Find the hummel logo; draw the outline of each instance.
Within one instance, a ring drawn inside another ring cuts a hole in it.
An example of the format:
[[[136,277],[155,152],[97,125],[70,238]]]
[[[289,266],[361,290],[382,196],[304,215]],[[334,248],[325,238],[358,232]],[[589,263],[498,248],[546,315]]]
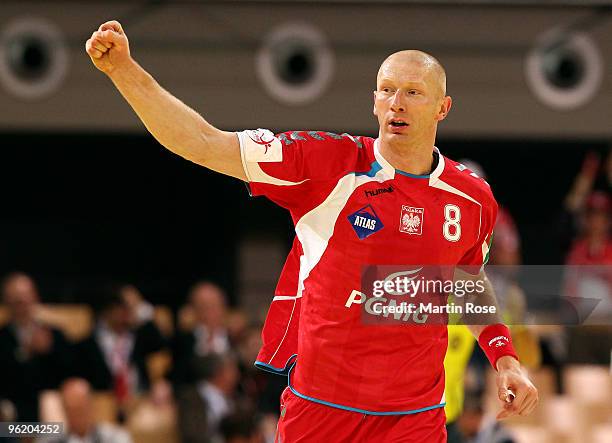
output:
[[[373,197],[383,193],[389,193],[393,192],[393,188],[394,187],[390,186],[386,188],[380,188],[372,190],[366,190],[365,193],[366,197]]]
[[[509,342],[509,340],[507,337],[503,336],[498,336],[496,337],[495,337],[488,342],[489,346],[493,346],[494,342],[495,344],[495,346],[498,347],[504,346],[507,344],[503,342]]]

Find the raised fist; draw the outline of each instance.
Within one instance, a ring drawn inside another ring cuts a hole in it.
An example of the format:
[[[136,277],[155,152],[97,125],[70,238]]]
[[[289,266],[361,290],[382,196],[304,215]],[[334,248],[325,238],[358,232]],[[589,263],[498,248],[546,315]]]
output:
[[[119,22],[117,21],[108,21],[99,27],[86,42],[86,50],[96,68],[105,73],[109,74],[116,69],[127,62],[130,58],[129,42]]]

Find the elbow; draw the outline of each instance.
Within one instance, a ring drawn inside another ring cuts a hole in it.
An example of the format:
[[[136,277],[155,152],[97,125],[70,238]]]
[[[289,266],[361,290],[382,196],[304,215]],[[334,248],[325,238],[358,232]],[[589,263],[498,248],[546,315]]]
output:
[[[205,133],[201,131],[188,131],[184,127],[182,131],[174,136],[166,136],[162,135],[155,137],[161,145],[172,152],[190,161],[203,166],[208,166],[212,157],[211,152],[211,141],[209,136]]]

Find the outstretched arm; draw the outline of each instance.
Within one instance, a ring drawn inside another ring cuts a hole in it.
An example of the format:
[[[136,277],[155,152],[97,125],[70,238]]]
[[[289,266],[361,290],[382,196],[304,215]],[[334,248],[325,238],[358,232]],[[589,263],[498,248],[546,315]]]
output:
[[[219,130],[207,122],[202,116],[161,87],[131,56],[127,37],[118,21],[110,21],[101,25],[86,42],[86,50],[96,68],[105,73],[134,110],[151,134],[167,149],[193,162],[211,169],[247,181],[241,161],[239,143],[236,133]]]

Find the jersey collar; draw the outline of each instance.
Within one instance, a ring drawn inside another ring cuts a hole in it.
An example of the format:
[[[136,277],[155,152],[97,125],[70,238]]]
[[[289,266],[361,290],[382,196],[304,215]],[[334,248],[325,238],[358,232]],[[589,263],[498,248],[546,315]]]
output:
[[[432,173],[430,174],[429,181],[429,185],[431,185],[438,180],[443,171],[445,167],[445,158],[441,153],[439,149],[435,146],[434,145],[434,149],[438,154],[439,158],[438,163],[436,167]]]
[[[382,168],[385,175],[393,179],[395,175],[395,168],[384,158],[380,152],[379,148],[380,142],[378,138],[374,142],[374,152],[375,158],[378,163]]]
[[[380,143],[378,137],[374,142],[374,155],[376,160],[382,168],[384,173],[389,177],[394,178],[396,171],[394,167],[384,158],[379,149]],[[444,169],[445,165],[445,161],[444,157],[436,146],[434,146],[434,150],[439,154],[439,158],[438,163],[436,167],[429,176],[429,185],[433,184],[434,182],[438,180]]]

